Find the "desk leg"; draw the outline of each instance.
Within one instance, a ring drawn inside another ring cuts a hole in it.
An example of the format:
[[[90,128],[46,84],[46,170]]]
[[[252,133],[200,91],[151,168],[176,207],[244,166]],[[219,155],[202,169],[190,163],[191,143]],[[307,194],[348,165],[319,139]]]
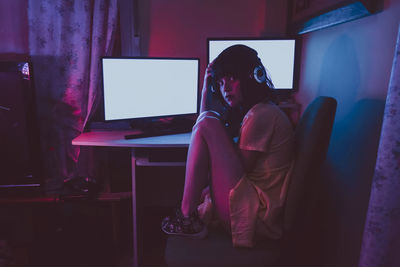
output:
[[[137,225],[137,213],[136,192],[136,161],[135,150],[131,148],[131,168],[132,188],[132,211],[133,221],[132,219],[133,225],[133,267],[138,267],[138,246]]]

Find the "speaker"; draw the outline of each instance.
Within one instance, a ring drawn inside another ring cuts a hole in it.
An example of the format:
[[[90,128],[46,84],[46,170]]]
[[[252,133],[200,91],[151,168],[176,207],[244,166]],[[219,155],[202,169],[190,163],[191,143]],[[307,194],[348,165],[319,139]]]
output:
[[[0,61],[0,187],[20,187],[39,186],[41,182],[42,165],[39,139],[39,132],[37,122],[35,106],[35,95],[32,77],[32,71],[31,64],[26,61]]]

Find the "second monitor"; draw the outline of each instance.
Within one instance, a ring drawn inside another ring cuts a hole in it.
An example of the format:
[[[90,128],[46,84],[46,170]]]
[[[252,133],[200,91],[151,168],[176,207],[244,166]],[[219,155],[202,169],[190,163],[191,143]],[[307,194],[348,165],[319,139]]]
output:
[[[292,38],[279,39],[263,38],[252,39],[250,38],[210,38],[207,40],[208,46],[208,61],[210,62],[216,58],[223,50],[233,45],[240,44],[245,45],[256,50],[261,61],[271,78],[277,92],[282,92],[291,93],[297,89],[296,80],[296,39]]]

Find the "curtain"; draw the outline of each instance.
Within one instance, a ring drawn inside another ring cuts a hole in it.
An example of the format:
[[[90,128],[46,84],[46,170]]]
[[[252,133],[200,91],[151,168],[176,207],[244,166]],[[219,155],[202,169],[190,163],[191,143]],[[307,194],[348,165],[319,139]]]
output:
[[[64,179],[70,178],[76,174],[79,155],[79,147],[71,145],[71,140],[82,132],[100,97],[101,69],[100,57],[111,55],[117,24],[117,0],[28,0],[29,42],[29,52],[33,66],[33,77],[35,84],[38,116],[44,167],[45,185],[46,192],[56,192],[62,188]]]
[[[400,27],[399,32],[388,91],[377,159],[372,185],[369,205],[367,215],[362,244],[360,262],[359,267],[385,267],[400,266],[400,159]]]

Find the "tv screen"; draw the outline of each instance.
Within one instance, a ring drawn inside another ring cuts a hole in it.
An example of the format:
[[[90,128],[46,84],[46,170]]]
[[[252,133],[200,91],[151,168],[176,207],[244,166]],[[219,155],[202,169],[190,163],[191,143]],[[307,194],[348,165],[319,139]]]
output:
[[[198,99],[199,59],[191,58],[106,58],[102,58],[102,62],[104,109],[104,121],[131,119],[165,117],[181,115],[192,115],[197,113]]]
[[[240,44],[245,45],[254,49],[258,52],[258,56],[270,76],[275,87],[275,89],[285,91],[291,91],[296,89],[295,80],[295,59],[296,39],[247,39],[243,38],[233,39],[228,39],[208,38],[208,61],[210,62],[216,58],[223,50],[233,45]]]

